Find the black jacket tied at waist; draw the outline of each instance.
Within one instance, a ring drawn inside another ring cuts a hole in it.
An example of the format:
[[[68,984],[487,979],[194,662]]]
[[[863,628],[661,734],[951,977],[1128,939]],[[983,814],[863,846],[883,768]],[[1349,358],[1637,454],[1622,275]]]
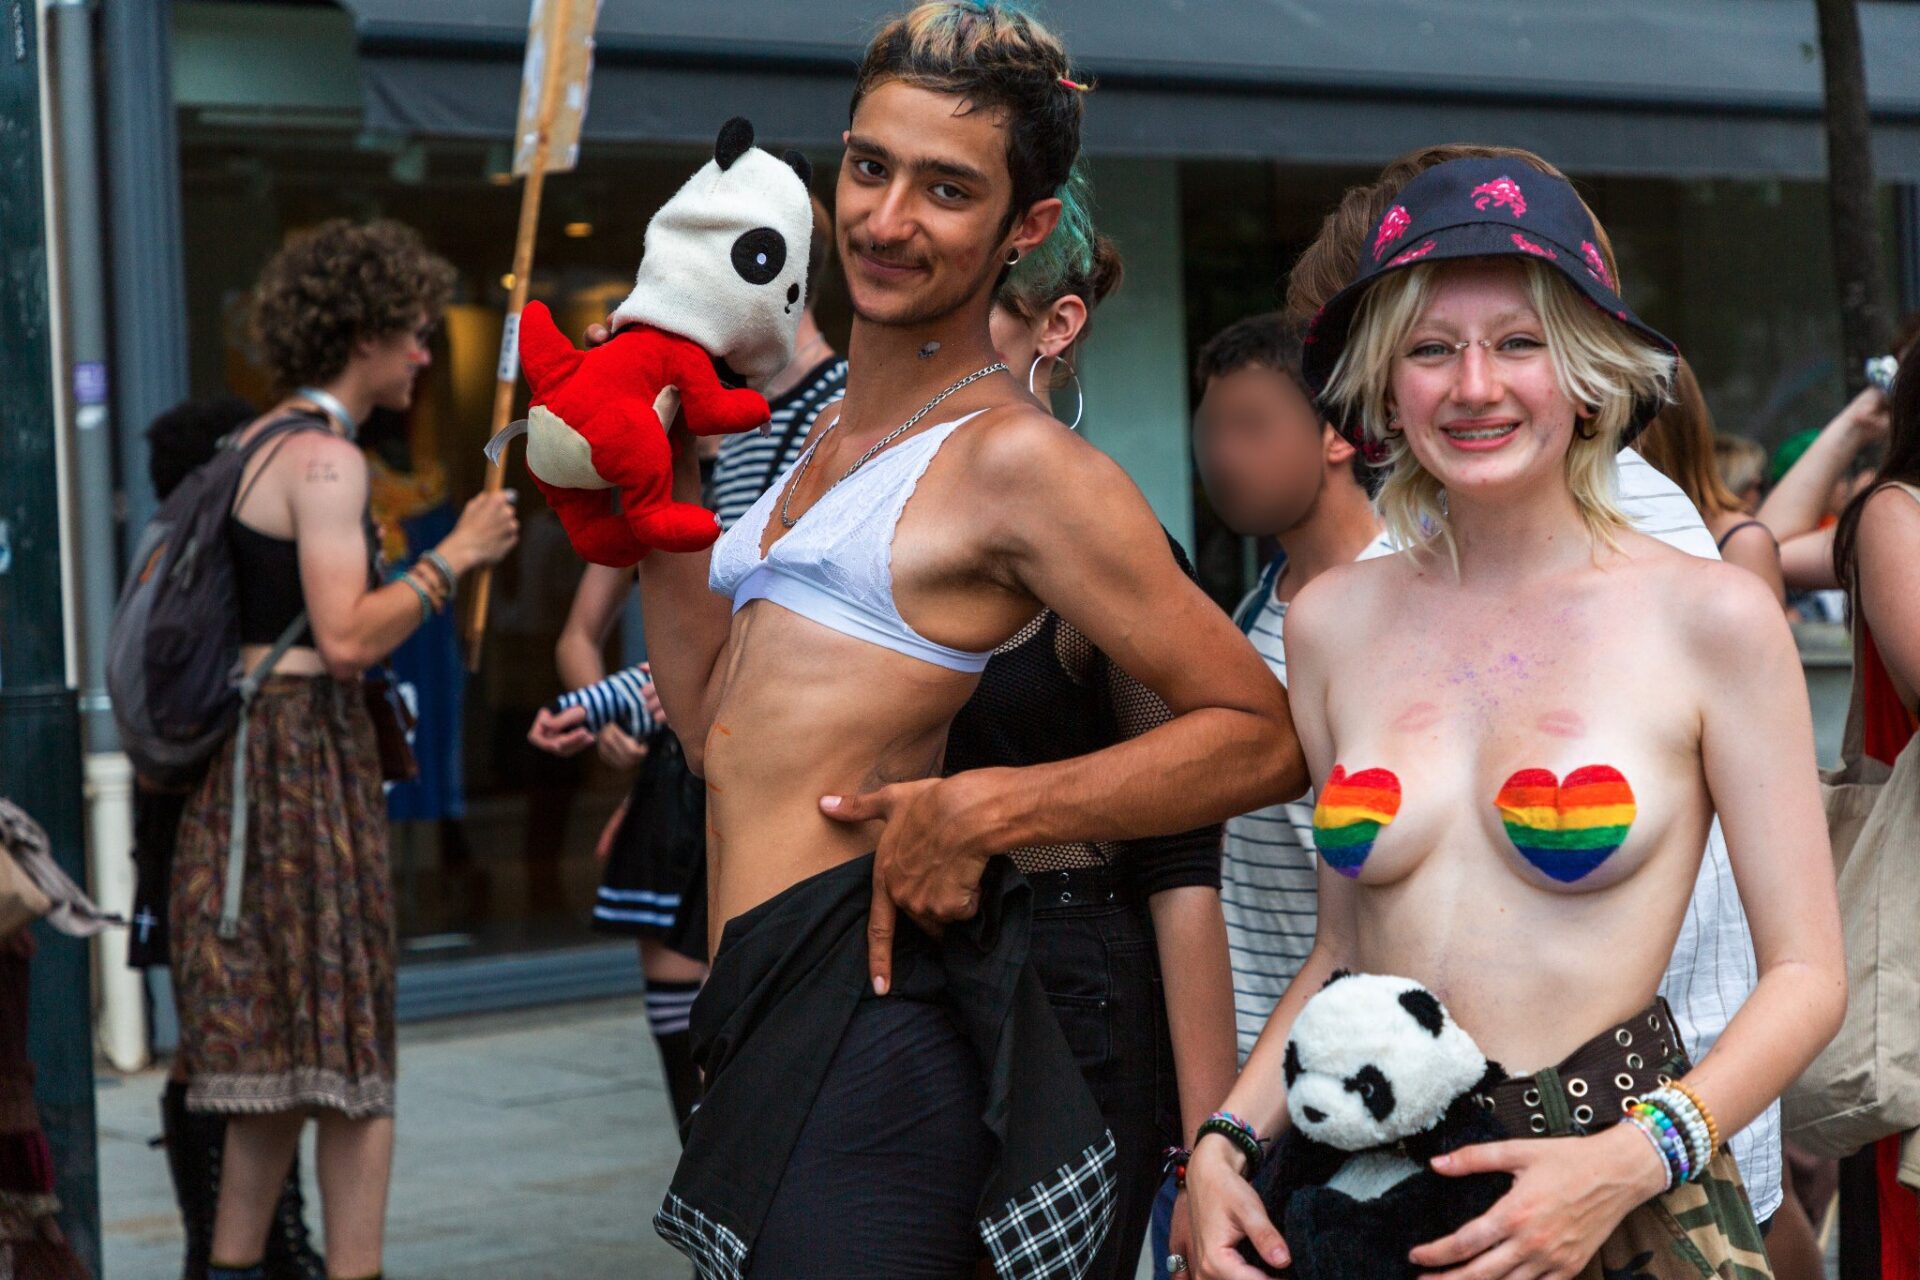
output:
[[[992,859],[982,883],[980,912],[931,939],[902,917],[894,948],[894,983],[889,997],[874,997],[869,986],[866,930],[872,891],[871,854],[805,880],[726,924],[710,976],[690,1015],[692,1051],[708,1082],[704,1099],[690,1120],[685,1151],[654,1225],[661,1235],[692,1258],[703,1280],[740,1277],[819,1087],[859,1001],[872,998],[936,1000],[948,1004],[976,1053],[986,1083],[984,1123],[998,1144],[998,1157],[975,1214],[979,1232],[1000,1278],[1079,1280],[1109,1228],[1114,1202],[1114,1147],[1027,957],[1032,890],[1005,858]]]

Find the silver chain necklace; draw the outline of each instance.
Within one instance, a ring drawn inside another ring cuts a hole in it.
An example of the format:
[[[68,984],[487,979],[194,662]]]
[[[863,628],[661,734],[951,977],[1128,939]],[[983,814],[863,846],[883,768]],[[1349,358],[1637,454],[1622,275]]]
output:
[[[862,454],[851,466],[820,495],[821,500],[841,483],[847,480],[887,446],[913,427],[944,400],[979,379],[1007,369],[1004,362],[996,362],[967,375],[945,388],[902,424],[883,437]],[[807,473],[814,455],[829,433],[838,425],[842,415],[836,415],[834,421],[821,430],[820,438],[813,443],[802,456],[781,505],[780,518],[784,528],[793,529],[799,517],[790,515],[791,500]]]

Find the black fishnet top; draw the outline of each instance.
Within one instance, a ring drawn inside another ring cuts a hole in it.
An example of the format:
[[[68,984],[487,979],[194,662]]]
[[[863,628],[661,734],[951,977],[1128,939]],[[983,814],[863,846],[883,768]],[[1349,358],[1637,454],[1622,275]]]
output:
[[[1086,754],[1140,735],[1172,719],[1169,707],[1153,692],[1115,664],[1081,632],[1046,610],[999,648],[989,662],[972,697],[955,718],[949,732],[944,769],[947,774],[984,767],[1015,767],[1047,763]],[[1216,824],[1177,835],[1130,840],[1039,845],[1011,851],[1015,865],[1025,873],[1112,866],[1128,875],[1140,897],[1183,886],[1219,887],[1222,828]],[[1169,536],[1173,552],[1190,578],[1194,570]]]

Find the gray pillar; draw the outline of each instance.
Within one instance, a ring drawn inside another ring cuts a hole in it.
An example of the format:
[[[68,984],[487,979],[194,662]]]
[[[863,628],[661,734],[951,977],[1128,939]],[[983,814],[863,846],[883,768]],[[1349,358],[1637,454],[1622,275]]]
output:
[[[1087,401],[1083,430],[1089,440],[1119,462],[1145,494],[1164,526],[1191,552],[1194,540],[1178,169],[1175,161],[1102,158],[1092,167],[1096,224],[1118,244],[1125,265],[1124,285],[1099,309],[1079,370]],[[1071,415],[1071,389],[1054,395],[1057,409]]]
[[[111,281],[112,405],[120,483],[126,502],[120,554],[124,563],[131,539],[154,511],[144,432],[154,416],[182,400],[189,391],[178,144],[171,74],[171,5],[165,0],[110,0],[100,10],[104,70],[109,252]]]
[[[38,12],[32,3],[12,3],[0,12],[0,133],[6,180],[0,182],[0,370],[4,370],[5,394],[0,396],[0,745],[0,791],[41,822],[60,865],[84,885],[86,876],[81,799],[80,736],[75,690],[67,683],[61,564],[61,532],[52,356],[52,308],[43,199]],[[37,1073],[35,1098],[53,1153],[62,1229],[96,1276],[100,1272],[100,1231],[90,1009],[90,952],[85,942],[55,934],[42,924],[33,926],[38,949],[31,966],[27,1047]]]

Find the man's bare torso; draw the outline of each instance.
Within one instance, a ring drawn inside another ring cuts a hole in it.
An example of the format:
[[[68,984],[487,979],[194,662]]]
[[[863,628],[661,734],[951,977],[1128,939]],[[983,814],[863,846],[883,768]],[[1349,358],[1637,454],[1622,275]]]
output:
[[[873,850],[878,826],[849,826],[826,818],[819,807],[822,796],[861,793],[889,783],[927,778],[939,772],[948,724],[972,693],[978,678],[842,634],[769,601],[753,600],[735,614],[704,754],[713,946],[725,921],[811,875]],[[1021,409],[985,413],[960,427],[945,441],[920,479],[893,534],[892,575],[895,602],[907,624],[937,644],[975,652],[994,649],[1040,609],[1038,602],[1000,575],[994,545],[994,495],[974,475],[984,438]],[[863,453],[867,442],[836,441],[829,434],[793,507],[802,526],[815,494]],[[945,404],[918,433],[993,403],[984,397]],[[786,532],[776,511],[760,536],[762,555]]]

